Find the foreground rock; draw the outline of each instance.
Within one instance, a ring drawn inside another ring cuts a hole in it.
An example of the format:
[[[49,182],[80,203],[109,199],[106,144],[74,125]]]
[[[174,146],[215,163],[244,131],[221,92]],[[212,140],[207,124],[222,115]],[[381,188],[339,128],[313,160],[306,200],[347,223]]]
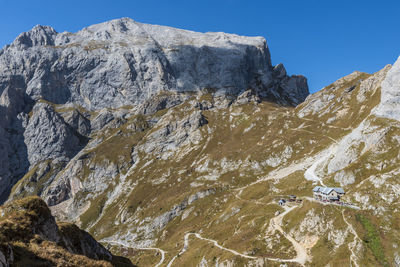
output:
[[[76,226],[68,223],[56,223],[44,201],[37,197],[29,197],[8,204],[0,207],[0,260],[1,266],[112,266],[133,266],[129,260],[119,257],[114,256],[87,233]]]

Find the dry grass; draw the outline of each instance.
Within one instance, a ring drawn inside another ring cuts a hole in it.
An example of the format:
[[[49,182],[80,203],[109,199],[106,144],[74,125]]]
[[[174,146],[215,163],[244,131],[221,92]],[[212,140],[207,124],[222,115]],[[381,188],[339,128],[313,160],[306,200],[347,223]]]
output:
[[[91,252],[82,250],[82,243],[84,239],[88,240],[90,238],[88,234],[81,230],[75,225],[67,223],[60,223],[57,225],[49,209],[43,200],[38,197],[27,197],[9,203],[1,207],[1,211],[5,214],[0,218],[0,249],[5,256],[10,254],[6,252],[12,251],[14,260],[12,262],[12,266],[95,266],[103,267],[114,266],[133,266],[128,260],[120,257],[114,257],[108,261],[90,258],[83,254]],[[59,243],[48,239],[48,235],[52,238],[60,237]],[[63,240],[69,240],[71,247],[67,249]],[[70,253],[72,249],[77,253]]]

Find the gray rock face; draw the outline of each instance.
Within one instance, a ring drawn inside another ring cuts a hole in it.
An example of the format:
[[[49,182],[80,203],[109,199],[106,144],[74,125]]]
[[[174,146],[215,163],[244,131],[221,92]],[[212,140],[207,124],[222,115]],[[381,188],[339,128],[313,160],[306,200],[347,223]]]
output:
[[[151,240],[154,236],[154,234],[160,231],[171,221],[175,218],[179,216],[192,204],[198,200],[204,198],[217,192],[214,188],[210,188],[203,191],[200,191],[190,196],[186,199],[177,205],[176,205],[170,210],[153,219],[149,225],[143,226],[136,230],[139,232],[143,232],[146,239]]]
[[[77,131],[80,135],[84,136],[88,136],[90,134],[91,130],[91,123],[89,119],[87,118],[77,110],[72,110],[72,111],[62,114],[64,121],[70,126]]]
[[[284,105],[295,105],[303,101],[308,94],[306,78],[299,76],[288,76],[282,63],[274,68],[271,63],[270,55],[265,39],[261,37],[247,37],[222,33],[199,33],[160,26],[139,23],[127,18],[123,18],[88,27],[76,33],[57,33],[52,27],[38,26],[18,36],[13,43],[0,50],[0,143],[0,203],[4,200],[13,185],[31,168],[41,161],[51,160],[54,166],[61,162],[65,165],[82,147],[88,136],[106,126],[117,128],[125,119],[123,114],[116,114],[115,108],[128,107],[138,113],[149,114],[178,105],[197,94],[209,93],[217,100],[210,105],[202,104],[204,109],[223,107],[236,102],[271,100]],[[199,134],[191,135],[202,119],[198,113],[196,118],[187,118],[187,121],[166,123],[168,132],[160,133],[163,140],[180,140],[167,147],[161,146],[164,152],[186,142],[195,142]],[[181,136],[170,135],[168,131],[176,128],[183,129]]]
[[[4,85],[4,89],[0,95],[0,162],[0,202],[4,201],[7,197],[9,191],[18,177],[22,177],[29,165],[27,161],[26,148],[23,137],[24,127],[26,126],[27,118],[26,113],[30,111],[31,103],[23,91],[24,83],[20,76],[10,76],[8,85]]]
[[[10,180],[9,167],[10,169],[9,163],[8,154],[10,151],[10,149],[8,141],[6,137],[6,133],[4,129],[0,127],[0,196],[1,196],[5,193],[11,182]]]
[[[0,93],[9,82],[9,75],[20,75],[26,84],[25,92],[35,100],[42,98],[55,103],[75,103],[92,110],[107,107],[115,108],[124,105],[136,105],[149,99],[160,91],[168,90],[181,91],[196,91],[207,88],[237,95],[247,89],[256,90],[261,96],[274,99],[287,104],[299,104],[309,94],[305,77],[296,76],[288,77],[282,65],[274,72],[265,39],[260,37],[246,37],[222,33],[199,33],[160,26],[143,24],[125,18],[87,27],[75,34],[67,33],[58,33],[50,27],[37,26],[30,31],[22,34],[11,45],[6,47],[0,54],[0,76]]]
[[[32,166],[43,160],[53,159],[58,159],[61,161],[66,161],[69,159],[79,150],[80,144],[79,140],[72,130],[64,121],[60,115],[55,112],[51,105],[44,103],[37,103],[33,109],[33,115],[28,124],[24,133],[27,149],[29,162]]]
[[[157,124],[158,129],[149,135],[145,143],[136,149],[146,152],[144,153],[152,153],[163,158],[168,158],[174,150],[181,146],[189,144],[196,144],[201,139],[201,135],[199,131],[200,127],[208,123],[206,119],[200,111],[192,113],[180,120],[176,120],[173,115],[167,115],[160,120]]]
[[[37,46],[54,45],[54,37],[56,36],[57,32],[52,28],[48,26],[46,26],[36,25],[31,31],[23,33],[18,36],[14,42],[14,46],[19,46],[23,48],[27,48],[35,46]]]
[[[66,225],[68,226],[63,226],[59,228],[60,235],[64,245],[69,251],[75,254],[85,255],[86,256],[93,259],[103,259],[112,260],[112,254],[100,244],[90,235],[86,232],[80,229],[75,225]],[[75,235],[70,235],[72,231]]]
[[[373,113],[378,116],[398,120],[400,120],[400,56],[398,59],[389,71],[385,79],[382,83],[381,94],[381,102],[376,108]]]
[[[106,110],[101,110],[99,114],[94,118],[92,123],[91,124],[92,129],[95,131],[97,131],[101,129],[110,122],[114,119],[114,116],[110,111]]]

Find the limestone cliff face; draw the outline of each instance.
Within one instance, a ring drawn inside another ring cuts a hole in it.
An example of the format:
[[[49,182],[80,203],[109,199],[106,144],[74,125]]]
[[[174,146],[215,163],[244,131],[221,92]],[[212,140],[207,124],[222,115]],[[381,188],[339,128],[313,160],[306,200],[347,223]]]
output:
[[[12,186],[40,161],[49,160],[58,166],[65,166],[85,145],[91,133],[100,129],[110,121],[121,115],[105,110],[131,106],[135,113],[150,114],[182,103],[194,94],[210,93],[219,100],[212,106],[219,107],[228,106],[239,96],[248,95],[255,99],[272,101],[285,105],[296,105],[302,102],[308,94],[307,80],[302,76],[288,76],[282,64],[273,68],[265,39],[261,37],[247,37],[222,33],[198,33],[161,26],[142,24],[127,18],[123,18],[88,27],[76,33],[57,33],[53,28],[40,25],[18,36],[14,42],[0,50],[0,144],[2,148],[0,155],[0,201],[4,201],[9,194]]]
[[[385,79],[382,83],[381,96],[381,100],[379,104],[374,111],[374,114],[378,116],[387,118],[391,119],[400,120],[400,57],[394,64],[391,69],[388,73]]]
[[[257,91],[262,97],[268,97],[287,104],[299,104],[308,94],[306,79],[300,76],[288,77],[282,65],[274,70],[271,64],[270,56],[265,39],[260,37],[246,37],[222,33],[199,33],[160,26],[144,24],[125,18],[88,27],[76,33],[58,33],[50,27],[37,26],[30,31],[22,34],[9,46],[5,47],[0,53],[0,93],[9,84],[12,77],[21,77],[24,84],[23,88],[26,95],[35,100],[42,99],[58,104],[75,103],[91,110],[102,108],[117,108],[124,105],[136,105],[143,102],[159,92],[165,90],[184,92],[191,92],[206,89],[237,95],[241,92],[250,89]]]

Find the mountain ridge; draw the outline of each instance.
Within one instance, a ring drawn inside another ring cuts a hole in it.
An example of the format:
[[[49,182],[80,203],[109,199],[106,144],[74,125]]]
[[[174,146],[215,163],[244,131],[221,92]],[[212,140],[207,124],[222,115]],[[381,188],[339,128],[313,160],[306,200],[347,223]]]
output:
[[[306,97],[308,90],[306,79],[300,76],[287,76],[283,64],[273,68],[265,39],[260,37],[241,37],[237,35],[218,33],[198,33],[159,26],[143,24],[124,18],[87,27],[76,33],[58,33],[49,26],[36,26],[30,31],[20,34],[12,44],[5,47],[0,53],[0,108],[4,109],[7,116],[0,119],[0,126],[11,134],[2,134],[1,139],[9,139],[12,145],[4,144],[5,157],[13,158],[10,166],[5,166],[0,172],[6,177],[7,168],[15,177],[0,178],[0,184],[4,185],[0,193],[1,199],[6,198],[12,184],[36,164],[39,159],[49,159],[67,162],[85,143],[91,127],[89,115],[108,108],[134,107],[137,113],[149,114],[180,104],[195,94],[204,94],[211,93],[219,98],[217,105],[228,106],[240,96],[243,102],[248,98],[271,98],[283,104],[297,103]],[[65,109],[82,109],[67,118],[58,117],[57,121],[51,121],[58,116],[50,106],[45,107],[41,102],[46,102],[57,105],[65,105]],[[38,133],[34,131],[37,125],[48,125],[53,132],[42,133],[43,138],[39,143],[34,140]],[[63,136],[64,141],[53,142],[51,136]],[[96,121],[92,128],[96,130]],[[78,127],[86,128],[83,132]]]
[[[288,76],[282,63],[272,67],[265,39],[240,37],[221,33],[195,33],[159,26],[140,24],[126,18],[87,27],[76,34],[65,33],[57,34],[50,28],[38,26],[30,34],[20,34],[15,43],[0,53],[0,65],[5,70],[0,76],[0,105],[7,116],[0,118],[0,155],[3,159],[0,173],[13,173],[16,177],[1,176],[0,182],[10,187],[9,201],[31,195],[41,195],[58,219],[75,223],[118,254],[128,256],[136,265],[181,266],[207,265],[234,266],[278,266],[283,263],[298,266],[352,265],[357,266],[396,266],[400,265],[398,220],[400,213],[396,206],[400,193],[397,177],[399,170],[400,125],[398,121],[397,94],[400,89],[398,81],[400,60],[373,74],[354,72],[308,96],[305,77]],[[313,188],[318,185],[343,188],[346,193],[339,202],[322,202],[313,197]],[[43,63],[32,55],[46,55]],[[288,201],[295,195],[299,201]],[[119,90],[121,84],[127,85],[124,90]]]

